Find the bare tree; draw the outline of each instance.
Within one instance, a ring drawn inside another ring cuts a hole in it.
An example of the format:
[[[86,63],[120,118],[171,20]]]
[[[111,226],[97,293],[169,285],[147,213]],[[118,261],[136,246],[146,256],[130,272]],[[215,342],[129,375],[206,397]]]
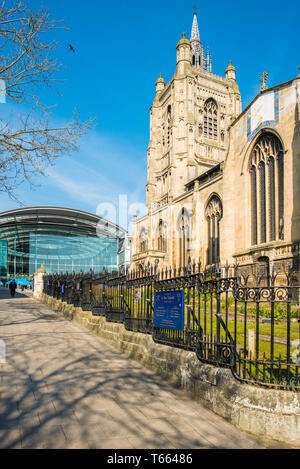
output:
[[[55,89],[55,83],[60,81],[55,77],[60,68],[52,54],[57,46],[58,42],[46,40],[51,32],[57,28],[64,27],[61,21],[51,19],[48,10],[41,8],[38,13],[34,13],[25,3],[19,2],[9,6],[5,0],[0,8],[0,80],[5,83],[6,93],[6,98],[17,104],[31,110],[27,111],[21,110],[14,116],[10,123],[8,119],[0,119],[0,191],[8,193],[11,197],[16,199],[16,188],[25,180],[32,184],[32,175],[36,173],[44,174],[44,170],[49,164],[53,164],[56,158],[64,154],[78,150],[79,139],[93,126],[93,118],[83,123],[79,118],[79,114],[75,113],[68,124],[63,126],[51,125],[51,109],[42,102],[39,96],[39,92],[45,85]]]

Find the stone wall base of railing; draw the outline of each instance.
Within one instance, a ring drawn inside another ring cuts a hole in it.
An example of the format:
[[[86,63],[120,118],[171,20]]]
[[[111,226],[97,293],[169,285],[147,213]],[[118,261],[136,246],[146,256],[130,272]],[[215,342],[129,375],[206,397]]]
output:
[[[251,433],[256,436],[286,443],[295,447],[300,447],[300,392],[277,390],[242,383],[236,380],[229,369],[215,367],[200,362],[194,353],[155,343],[150,335],[135,332],[127,331],[123,324],[108,322],[101,316],[95,316],[88,312],[43,294],[38,299],[54,310],[62,313],[70,319],[74,320],[108,341],[119,349],[128,357],[136,360],[174,385],[183,389],[194,399],[210,410],[221,416],[238,428]]]

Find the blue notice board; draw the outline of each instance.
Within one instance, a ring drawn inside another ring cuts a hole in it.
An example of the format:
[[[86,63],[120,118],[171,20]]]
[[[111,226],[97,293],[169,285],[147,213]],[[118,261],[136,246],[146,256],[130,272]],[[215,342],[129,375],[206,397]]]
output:
[[[177,290],[175,291],[165,291],[155,292],[154,297],[154,327],[173,329],[174,330],[183,330],[184,326],[184,290]]]

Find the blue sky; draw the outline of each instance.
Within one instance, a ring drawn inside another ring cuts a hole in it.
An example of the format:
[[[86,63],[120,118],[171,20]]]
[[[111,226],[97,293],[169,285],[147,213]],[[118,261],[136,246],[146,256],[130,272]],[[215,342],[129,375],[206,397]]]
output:
[[[149,112],[155,92],[155,83],[160,71],[166,82],[173,76],[176,64],[176,45],[183,31],[190,37],[193,15],[193,6],[196,2],[200,37],[204,47],[209,46],[212,57],[212,72],[223,76],[230,58],[235,66],[244,109],[259,91],[261,75],[263,71],[269,72],[268,85],[273,86],[296,77],[299,72],[299,2],[293,0],[282,7],[282,2],[257,0],[247,3],[239,1],[183,2],[178,0],[142,2],[117,0],[113,2],[90,0],[80,1],[32,0],[28,3],[33,10],[38,10],[41,5],[48,8],[54,18],[65,19],[65,23],[70,29],[56,31],[55,37],[60,43],[56,52],[57,59],[63,66],[58,76],[65,80],[59,85],[61,97],[49,90],[42,91],[42,97],[47,104],[54,105],[53,119],[66,120],[72,116],[74,108],[80,111],[82,120],[94,115],[97,119],[97,126],[82,140],[80,151],[60,158],[47,172],[47,177],[36,177],[36,190],[30,189],[27,184],[22,185],[17,193],[24,205],[55,205],[75,208],[95,213],[99,204],[110,201],[117,205],[119,194],[127,194],[129,204],[135,202],[145,202],[146,166],[146,154],[149,137]],[[19,205],[0,192],[0,211],[16,208]],[[10,109],[17,110],[15,106],[1,105],[0,111],[2,118]],[[75,50],[75,54],[68,49],[71,42]]]

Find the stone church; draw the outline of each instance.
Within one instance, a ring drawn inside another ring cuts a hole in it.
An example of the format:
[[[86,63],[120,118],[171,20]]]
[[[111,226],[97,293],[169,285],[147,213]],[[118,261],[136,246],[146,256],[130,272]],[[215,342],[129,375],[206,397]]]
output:
[[[225,71],[225,77],[215,75],[212,71],[212,62],[209,50],[205,51],[200,40],[196,12],[194,14],[190,41],[183,35],[176,47],[177,61],[175,73],[167,85],[161,75],[156,82],[156,94],[150,112],[150,140],[147,155],[146,215],[133,221],[131,247],[131,267],[143,270],[148,263],[157,265],[161,268],[185,266],[189,258],[205,266],[228,262],[247,266],[259,262],[269,266],[280,260],[298,262],[300,241],[300,76],[271,88],[267,87],[267,72],[262,75],[260,92],[244,110],[236,78],[236,71],[231,61]]]

